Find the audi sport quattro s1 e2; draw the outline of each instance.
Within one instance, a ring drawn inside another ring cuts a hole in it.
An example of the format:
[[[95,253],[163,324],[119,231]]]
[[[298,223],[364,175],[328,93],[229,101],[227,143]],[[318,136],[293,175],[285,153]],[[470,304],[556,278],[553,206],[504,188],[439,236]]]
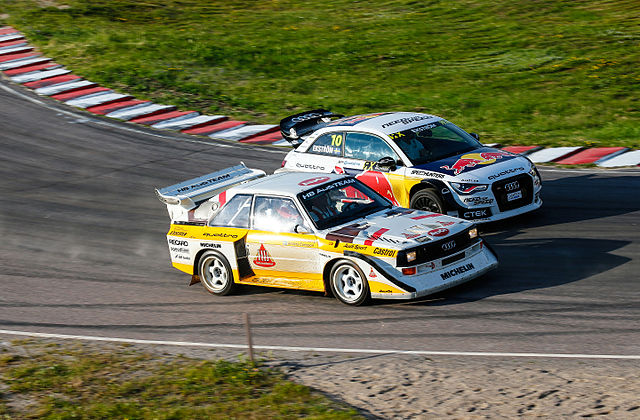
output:
[[[443,118],[428,114],[404,112],[377,113],[347,117],[319,109],[290,116],[280,121],[281,133],[295,147],[286,156],[279,171],[305,171],[347,174],[354,176],[399,206],[442,213],[481,223],[503,219],[535,210],[541,206],[541,179],[535,165],[525,157],[483,146],[478,140],[478,135],[470,134]]]
[[[157,190],[157,197],[166,205],[172,221],[167,237],[172,264],[175,268],[192,275],[192,284],[200,280],[209,292],[220,295],[229,294],[237,284],[256,285],[326,292],[351,305],[361,305],[371,298],[394,299],[409,299],[433,293],[473,279],[496,267],[498,263],[495,254],[479,236],[473,223],[441,214],[398,207],[355,178],[336,174],[311,174],[303,172],[289,172],[266,176],[263,171],[248,168],[243,164]]]

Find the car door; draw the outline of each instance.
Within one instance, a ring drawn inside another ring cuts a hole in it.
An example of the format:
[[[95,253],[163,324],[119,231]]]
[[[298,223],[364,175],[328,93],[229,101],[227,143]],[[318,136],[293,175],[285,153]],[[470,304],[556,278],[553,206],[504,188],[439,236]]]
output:
[[[408,194],[404,184],[404,167],[399,167],[386,171],[381,170],[376,164],[382,158],[389,157],[398,162],[399,156],[386,141],[379,137],[368,133],[349,132],[345,134],[344,149],[344,158],[339,162],[345,173],[355,176],[360,180],[397,205],[401,205]]]
[[[254,201],[252,216],[252,227],[247,236],[246,243],[249,255],[249,262],[256,276],[252,282],[262,285],[322,291],[324,287],[321,270],[317,256],[318,241],[316,236],[312,233],[309,222],[305,219],[293,200],[287,197],[256,195]],[[303,231],[308,233],[297,233],[296,230]]]

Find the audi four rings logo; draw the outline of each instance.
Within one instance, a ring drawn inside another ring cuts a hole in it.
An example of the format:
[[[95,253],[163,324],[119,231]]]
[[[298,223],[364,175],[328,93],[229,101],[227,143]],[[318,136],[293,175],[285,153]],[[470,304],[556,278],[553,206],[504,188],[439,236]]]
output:
[[[505,187],[506,191],[513,191],[519,188],[519,184],[518,181],[516,181],[509,183],[505,184]]]
[[[453,249],[456,245],[455,240],[453,240],[443,244],[442,247],[443,250],[446,251]]]

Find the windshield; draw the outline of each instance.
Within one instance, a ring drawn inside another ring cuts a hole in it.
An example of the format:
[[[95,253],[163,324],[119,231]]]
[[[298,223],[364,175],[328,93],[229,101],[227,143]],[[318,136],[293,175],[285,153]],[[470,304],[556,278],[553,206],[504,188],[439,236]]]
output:
[[[435,161],[458,154],[470,151],[482,146],[476,139],[455,125],[445,120],[439,121],[392,134],[390,136],[411,161],[412,165],[417,165]]]
[[[392,207],[391,203],[370,188],[354,178],[343,178],[330,183],[324,184],[298,194],[300,202],[318,229],[323,230],[361,218],[384,209]]]

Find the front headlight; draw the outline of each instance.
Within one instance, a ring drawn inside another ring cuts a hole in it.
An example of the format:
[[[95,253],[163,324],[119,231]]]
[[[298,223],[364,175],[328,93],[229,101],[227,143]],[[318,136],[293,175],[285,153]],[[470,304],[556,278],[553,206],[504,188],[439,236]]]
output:
[[[473,239],[477,237],[478,236],[478,232],[477,228],[471,228],[469,231],[469,235],[470,239]]]
[[[541,179],[535,165],[532,164],[531,170],[529,172],[533,179],[534,185],[539,186],[541,185]]]
[[[451,182],[450,184],[458,193],[463,194],[472,194],[478,192],[486,191],[489,185],[485,184],[479,184],[459,183]]]
[[[417,259],[417,255],[416,251],[411,251],[406,254],[407,260],[407,262],[411,262]]]

